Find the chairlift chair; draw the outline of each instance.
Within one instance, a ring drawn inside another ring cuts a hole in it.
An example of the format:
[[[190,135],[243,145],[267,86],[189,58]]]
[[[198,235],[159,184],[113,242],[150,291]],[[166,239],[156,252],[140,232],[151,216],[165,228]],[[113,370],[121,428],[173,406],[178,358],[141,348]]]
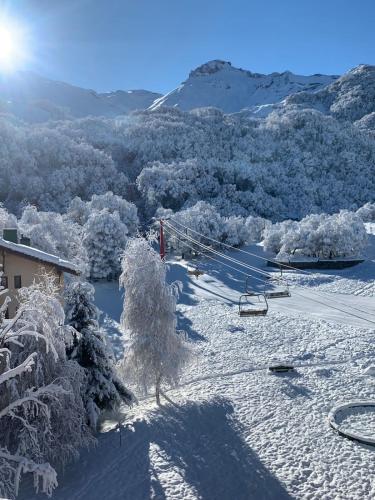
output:
[[[239,304],[239,316],[243,317],[252,316],[265,316],[268,311],[268,304],[267,299],[264,294],[255,294],[251,295],[247,294],[240,295]],[[258,300],[255,299],[256,296]]]
[[[244,292],[245,294],[249,296],[254,296],[258,294],[253,290],[251,289],[249,281],[251,277],[252,276],[247,276],[245,283]]]
[[[264,294],[268,299],[277,298],[290,297],[291,295],[288,282],[284,279],[278,278],[271,278],[265,285],[264,290]],[[266,290],[270,285],[274,288],[270,290]]]

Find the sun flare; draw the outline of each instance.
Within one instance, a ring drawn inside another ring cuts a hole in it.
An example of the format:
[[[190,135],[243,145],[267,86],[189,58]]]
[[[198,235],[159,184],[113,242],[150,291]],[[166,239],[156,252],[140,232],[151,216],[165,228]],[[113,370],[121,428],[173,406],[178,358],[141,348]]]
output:
[[[0,26],[0,71],[6,71],[8,72],[17,69],[25,57],[25,50],[22,31],[18,28],[8,23],[3,22]]]

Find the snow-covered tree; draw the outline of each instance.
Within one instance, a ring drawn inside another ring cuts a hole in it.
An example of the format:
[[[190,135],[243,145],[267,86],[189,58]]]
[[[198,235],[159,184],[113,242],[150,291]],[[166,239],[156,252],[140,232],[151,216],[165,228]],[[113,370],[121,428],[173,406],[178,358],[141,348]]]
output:
[[[176,332],[176,286],[166,284],[166,267],[147,239],[135,238],[128,241],[122,262],[122,273],[120,277],[120,285],[125,288],[124,307],[121,322],[123,330],[129,338],[129,346],[125,354],[123,365],[124,371],[142,392],[146,393],[151,387],[155,388],[157,404],[160,404],[160,396],[162,384],[174,385],[178,383],[183,367],[190,357],[190,350],[182,332]]]
[[[105,339],[105,331],[99,327],[99,312],[94,303],[94,287],[88,282],[72,282],[66,292],[66,320],[75,330],[78,334],[74,338],[70,356],[84,368],[86,375],[86,383],[84,391],[84,399],[87,411],[90,427],[96,429],[101,410],[116,410],[123,401],[129,406],[135,402],[133,394],[123,385],[116,371],[113,357]]]
[[[127,226],[129,234],[133,235],[136,233],[138,222],[137,208],[134,204],[127,201],[120,196],[116,195],[109,191],[107,193],[100,195],[93,195],[90,201],[84,202],[78,197],[74,198],[70,204],[66,216],[75,222],[83,226],[88,220],[92,212],[106,210],[110,213],[118,212],[121,222]]]
[[[363,223],[359,216],[352,212],[342,211],[340,213],[331,215],[323,214],[307,216],[299,222],[293,221],[286,221],[267,227],[264,233],[264,248],[281,256],[289,256],[298,255],[322,258],[353,257],[360,256],[367,244],[367,234]]]
[[[2,237],[2,230],[5,228],[17,228],[18,224],[17,219],[13,214],[9,213],[7,209],[3,207],[3,206],[0,202],[0,237]]]
[[[357,210],[356,214],[361,218],[363,222],[375,222],[375,203],[366,203],[366,204]]]
[[[87,222],[84,227],[84,233],[83,242],[87,251],[90,270],[90,277],[93,279],[112,279],[118,276],[120,272],[120,263],[121,255],[125,247],[128,235],[128,229],[126,225],[121,222],[118,212],[111,213],[105,209],[104,210],[91,212]]]
[[[77,363],[66,361],[64,339],[66,334],[62,325],[64,316],[60,303],[51,293],[55,288],[52,279],[46,277],[44,284],[35,285],[27,289],[22,289],[20,306],[16,315],[11,321],[4,321],[4,315],[8,300],[6,299],[0,310],[0,424],[2,430],[0,434],[0,496],[17,496],[21,474],[30,473],[34,474],[34,487],[50,495],[57,485],[56,472],[52,464],[62,464],[78,456],[79,447],[90,443],[92,439],[85,422],[85,413],[80,394],[80,388],[82,381],[82,371]]]
[[[221,242],[235,247],[261,241],[263,232],[265,228],[269,223],[263,218],[250,216],[246,218],[240,216],[222,217],[217,209],[206,202],[201,201],[190,207],[173,214],[170,210],[160,209],[157,212],[158,217],[167,219],[172,226],[181,233],[177,233],[166,226],[167,241],[170,248],[180,251],[185,254],[190,254],[194,249],[198,252],[203,252],[200,247],[185,237],[190,237],[207,246],[222,247]]]
[[[24,235],[29,237],[33,246],[48,253],[50,253],[74,262],[84,277],[88,272],[88,259],[86,250],[83,244],[83,228],[78,224],[74,223],[66,217],[54,212],[46,212],[38,211],[35,206],[28,205],[24,209],[21,217],[18,222],[19,231]]]

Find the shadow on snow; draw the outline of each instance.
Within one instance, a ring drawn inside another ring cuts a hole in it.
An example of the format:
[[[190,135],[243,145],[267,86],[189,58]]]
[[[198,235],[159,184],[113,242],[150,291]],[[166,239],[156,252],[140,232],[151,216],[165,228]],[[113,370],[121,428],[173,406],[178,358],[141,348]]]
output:
[[[105,498],[107,500],[128,500],[166,499],[170,492],[164,489],[165,485],[172,487],[176,498],[176,487],[179,496],[183,498],[184,483],[195,497],[208,500],[248,500],[253,499],[262,500],[287,499],[291,498],[282,485],[260,461],[258,457],[241,438],[241,429],[233,417],[233,408],[229,400],[217,399],[201,403],[188,403],[180,407],[166,406],[152,412],[145,418],[122,428],[122,446],[119,445],[119,433],[114,431],[101,435],[99,447],[84,453],[79,464],[67,467],[65,477],[59,476],[63,484],[54,495],[54,500],[93,500]],[[150,456],[150,448],[159,450],[156,462]],[[160,476],[167,478],[162,484]],[[30,500],[30,495],[21,497]],[[162,456],[162,463],[157,461]]]

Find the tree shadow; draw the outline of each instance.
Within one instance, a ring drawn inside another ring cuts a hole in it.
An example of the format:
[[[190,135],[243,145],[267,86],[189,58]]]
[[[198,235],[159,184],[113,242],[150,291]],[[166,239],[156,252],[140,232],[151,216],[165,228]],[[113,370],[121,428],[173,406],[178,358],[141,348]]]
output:
[[[290,497],[278,480],[266,469],[257,456],[242,439],[240,424],[233,419],[233,407],[228,400],[218,398],[211,401],[199,404],[191,403],[179,408],[169,406],[162,409],[153,421],[151,435],[154,442],[167,453],[171,462],[184,471],[184,479],[196,492],[198,498],[227,500],[256,499],[286,499]]]
[[[177,329],[185,331],[189,339],[193,341],[207,341],[207,339],[202,335],[192,328],[193,324],[191,320],[184,315],[181,311],[177,310],[176,312],[177,320]]]
[[[100,436],[98,448],[82,454],[79,465],[72,465],[67,468],[65,477],[60,477],[62,484],[54,494],[54,500],[104,498],[108,500],[146,500],[150,498],[164,500],[169,496],[164,486],[176,488],[183,499],[185,488],[202,500],[285,500],[291,498],[282,485],[262,463],[256,453],[252,451],[242,438],[243,431],[233,416],[233,407],[228,400],[218,398],[204,403],[188,403],[180,407],[168,405],[155,410],[142,419],[137,420],[122,429],[122,446],[119,445],[119,432],[111,431]],[[155,448],[160,451],[162,462],[157,463],[150,450]],[[23,494],[20,499],[42,498]],[[172,474],[178,471],[178,479]]]
[[[187,275],[187,269],[183,265],[176,263],[172,263],[167,266],[167,279],[168,283],[179,282],[181,287],[180,292],[178,298],[178,303],[186,305],[195,305],[199,302],[197,298],[194,297],[194,290],[191,286],[191,279]]]

